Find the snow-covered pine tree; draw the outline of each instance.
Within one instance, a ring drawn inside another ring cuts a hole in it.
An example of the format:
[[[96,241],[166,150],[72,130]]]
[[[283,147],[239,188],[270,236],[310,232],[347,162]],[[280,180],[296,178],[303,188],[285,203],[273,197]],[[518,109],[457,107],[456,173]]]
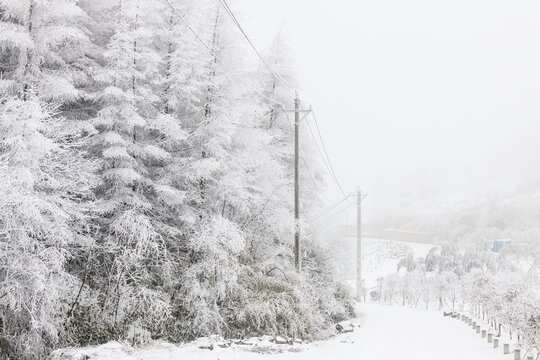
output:
[[[94,78],[100,89],[96,97],[97,114],[92,122],[98,132],[94,139],[92,150],[102,161],[101,175],[102,183],[96,191],[97,203],[95,223],[100,229],[90,265],[91,274],[72,323],[73,337],[80,333],[79,342],[100,341],[127,336],[128,329],[138,327],[156,334],[169,317],[169,306],[162,291],[163,281],[168,275],[168,254],[163,234],[170,229],[163,225],[163,218],[168,216],[162,207],[182,202],[183,195],[164,180],[164,169],[170,161],[171,156],[162,146],[163,139],[174,140],[182,136],[182,131],[172,118],[162,111],[158,94],[161,82],[159,49],[154,45],[156,34],[162,25],[159,11],[160,1],[120,0],[93,8],[92,16],[110,31],[102,33],[103,51],[102,65],[95,71]],[[87,334],[81,334],[80,329],[86,329]]]
[[[233,289],[238,289],[236,282],[238,275],[238,257],[243,248],[244,241],[239,226],[222,215],[220,199],[223,195],[221,189],[227,169],[227,163],[235,119],[232,110],[237,100],[233,94],[235,76],[219,62],[218,57],[231,58],[227,48],[229,39],[228,27],[218,2],[210,1],[175,2],[179,9],[190,14],[190,24],[213,50],[209,52],[178,18],[171,19],[166,39],[164,108],[183,128],[188,135],[179,148],[174,151],[170,174],[170,181],[186,195],[185,205],[175,224],[179,230],[178,249],[186,258],[184,269],[180,264],[177,269],[178,278],[174,281],[172,298],[175,313],[179,319],[173,324],[171,336],[176,339],[212,333],[222,333],[226,325],[222,310],[230,300]]]
[[[0,357],[25,358],[33,359],[43,357],[58,341],[72,292],[77,286],[77,279],[67,273],[66,262],[74,258],[77,251],[88,244],[85,226],[86,204],[92,199],[94,182],[92,162],[86,160],[81,150],[82,136],[87,135],[87,127],[63,116],[63,110],[73,106],[87,95],[80,88],[85,81],[85,74],[81,69],[89,43],[84,24],[86,16],[75,1],[61,0],[2,0],[0,4],[0,158],[0,288]]]

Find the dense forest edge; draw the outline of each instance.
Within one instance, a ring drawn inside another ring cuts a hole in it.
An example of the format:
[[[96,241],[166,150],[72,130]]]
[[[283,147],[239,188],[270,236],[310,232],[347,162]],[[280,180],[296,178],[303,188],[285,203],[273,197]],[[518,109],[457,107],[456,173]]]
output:
[[[215,0],[170,0],[213,51],[208,51],[177,16],[161,0],[0,0],[0,359],[44,359],[56,347],[100,344],[112,340],[127,340],[136,343],[158,338],[177,343],[214,333],[231,338],[262,334],[308,338],[325,326],[352,315],[352,298],[336,280],[328,253],[317,244],[308,223],[301,223],[304,245],[302,275],[295,273],[292,258],[293,220],[292,195],[293,139],[287,119],[277,103],[292,104],[292,95],[266,69],[242,61],[245,49],[238,33]],[[320,192],[325,183],[307,138],[303,140],[305,155],[313,173],[303,173],[302,214],[311,214],[321,208]],[[283,33],[278,35],[265,57],[283,79],[295,84],[293,66]]]

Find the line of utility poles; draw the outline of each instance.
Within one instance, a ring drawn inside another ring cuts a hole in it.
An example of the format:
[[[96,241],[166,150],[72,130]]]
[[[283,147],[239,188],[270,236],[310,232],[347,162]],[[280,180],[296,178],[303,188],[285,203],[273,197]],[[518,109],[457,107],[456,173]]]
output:
[[[300,221],[300,189],[299,166],[300,149],[299,142],[300,123],[311,111],[310,109],[306,110],[300,109],[300,101],[297,95],[294,100],[294,110],[289,110],[283,109],[284,112],[295,112],[294,131],[294,149],[295,153],[294,158],[294,214],[295,220],[294,243],[294,253],[295,269],[299,274],[301,271],[301,244]],[[357,192],[357,268],[356,291],[356,300],[361,302],[363,294],[363,290],[361,266],[362,251],[361,242],[361,209],[362,201],[368,196],[359,190]],[[304,113],[303,119],[300,118],[300,113]]]
[[[357,261],[356,265],[357,269],[356,286],[356,299],[359,303],[364,295],[362,280],[362,269],[361,265],[362,261],[362,257],[361,221],[361,210],[362,202],[367,196],[367,194],[362,194],[361,190],[357,190],[357,195],[356,193],[357,201]]]

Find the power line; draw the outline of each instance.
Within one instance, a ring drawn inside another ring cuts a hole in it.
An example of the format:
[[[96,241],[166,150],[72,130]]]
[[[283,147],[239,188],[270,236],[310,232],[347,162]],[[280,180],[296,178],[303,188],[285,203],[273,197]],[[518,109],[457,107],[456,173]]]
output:
[[[307,120],[306,123],[310,131],[310,133],[314,141],[320,156],[328,171],[331,177],[333,178],[341,192],[344,197],[344,200],[348,200],[350,196],[344,191],[340,183],[335,174],[322,139],[320,131],[317,124],[317,128],[326,157],[328,164],[327,163],[324,156],[323,156],[317,141],[313,132]],[[287,113],[285,112],[291,131],[294,131],[291,124],[291,121]],[[306,160],[300,150],[300,154],[304,163],[309,172]],[[312,177],[313,182],[316,187],[315,182]],[[311,172],[310,175],[311,177]]]
[[[304,156],[302,150],[299,151],[300,157],[301,157],[306,168],[306,170],[310,177],[312,181],[315,188],[315,189],[318,187],[313,176],[312,175],[310,170],[308,166]],[[293,130],[291,121],[287,113],[285,112],[286,117],[291,130],[294,134],[294,130]]]
[[[342,194],[344,196],[348,198],[339,181],[336,175],[329,157],[326,148],[315,116],[312,107],[310,109],[313,116],[318,133],[324,152],[326,156],[323,156],[319,146],[316,138],[308,121],[306,121],[307,126],[314,141],[317,149],[322,159],[324,164],[329,172],[330,175],[336,183]]]
[[[312,110],[311,113],[313,117],[316,127],[322,146],[327,159],[332,173],[338,182],[339,183],[330,159],[320,130],[318,123],[317,118],[313,109],[310,110]]]
[[[332,174],[334,179],[343,195],[345,193],[336,175],[330,159],[323,139],[317,120],[315,113],[313,109],[311,109],[311,113],[314,120],[319,137],[325,154]]]
[[[329,172],[330,176],[334,177],[329,166],[326,161],[325,157],[324,157],[316,139],[311,127],[309,124],[310,123],[306,121],[306,124],[308,128],[312,138],[313,138],[314,142],[319,154],[320,155],[323,162],[323,163]]]
[[[171,0],[162,0],[164,1],[168,4],[175,13],[179,16],[182,21],[186,26],[194,35],[199,41],[209,52],[213,54],[218,61],[226,68],[230,71],[232,71],[221,59],[214,50],[209,47],[200,37],[197,33],[192,27],[183,15],[174,7],[170,1]]]
[[[331,218],[340,214],[354,206],[356,205],[353,203],[351,203],[344,208],[337,212],[326,217],[321,220],[320,219],[320,224],[321,223]]]
[[[289,90],[294,91],[292,87],[278,74],[275,71],[264,59],[251,40],[239,22],[229,6],[225,0],[219,0],[222,5],[233,20],[234,22],[249,44],[261,61],[277,80],[282,82],[285,86],[289,88]]]
[[[310,221],[316,220],[316,219],[328,214],[329,213],[334,209],[344,202],[349,199],[351,195],[348,195],[336,203],[324,209],[316,215],[311,218]]]
[[[329,219],[334,217],[342,213],[347,210],[348,210],[356,204],[354,203],[350,203],[349,205],[337,212],[326,217],[321,220],[317,221],[319,222],[319,226],[314,229],[318,229],[323,223]]]
[[[215,56],[216,60],[218,60],[225,68],[231,72],[233,72],[231,68],[219,57],[217,53],[206,44],[193,28],[187,20],[184,15],[179,12],[169,0],[161,0],[166,2],[174,12],[182,21],[190,31],[196,38],[211,54]],[[257,89],[253,89],[257,94],[266,99],[279,105],[283,106],[284,105],[280,102],[270,98],[261,93]]]

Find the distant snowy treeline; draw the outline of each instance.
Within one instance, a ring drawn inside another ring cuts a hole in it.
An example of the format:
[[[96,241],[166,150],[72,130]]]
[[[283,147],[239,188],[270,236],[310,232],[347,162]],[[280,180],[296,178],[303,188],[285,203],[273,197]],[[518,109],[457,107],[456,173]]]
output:
[[[430,232],[434,235],[434,241],[439,244],[459,244],[460,248],[477,249],[483,248],[487,241],[501,239],[510,239],[515,243],[528,243],[530,251],[540,251],[540,175],[529,175],[524,179],[523,174],[510,174],[516,179],[512,185],[501,188],[497,191],[485,189],[474,192],[456,189],[444,194],[443,198],[433,198],[427,195],[408,206],[404,206],[393,212],[389,211],[375,221],[366,225],[373,231],[388,228],[411,230]]]
[[[293,140],[287,119],[276,103],[291,105],[293,94],[262,68],[253,70],[243,62],[243,41],[217,0],[170,0],[191,25],[191,30],[164,1],[155,0],[0,0],[0,358],[44,358],[50,349],[59,346],[91,344],[137,336],[179,341],[209,334],[240,337],[264,333],[308,338],[318,328],[348,316],[352,309],[349,297],[334,280],[328,255],[313,243],[308,225],[302,224],[304,247],[303,276],[298,276],[292,269],[292,158]],[[312,173],[302,172],[302,211],[305,215],[317,209],[322,178],[306,139],[301,139]],[[283,79],[293,83],[288,50],[279,35],[266,57]],[[208,51],[190,30],[195,31],[212,50]]]
[[[521,270],[518,262],[508,256],[498,255],[490,252],[468,253],[459,252],[447,247],[441,249],[435,248],[426,256],[416,259],[411,255],[402,259],[397,266],[397,273],[378,279],[378,285],[371,293],[372,300],[381,302],[398,303],[409,306],[422,306],[429,307],[436,303],[439,310],[465,312],[488,321],[494,333],[499,334],[505,332],[517,339],[527,350],[535,352],[540,356],[540,278],[534,267],[526,271]]]

